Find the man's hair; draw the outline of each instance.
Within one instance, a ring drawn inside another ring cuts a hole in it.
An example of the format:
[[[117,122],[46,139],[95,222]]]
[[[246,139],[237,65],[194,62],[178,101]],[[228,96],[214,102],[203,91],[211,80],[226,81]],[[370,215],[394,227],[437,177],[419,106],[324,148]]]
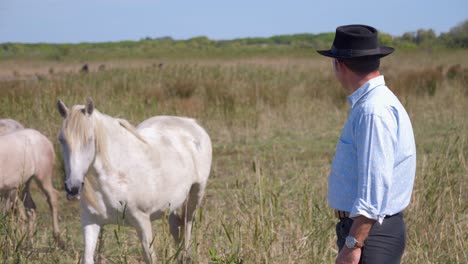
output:
[[[372,72],[379,70],[380,62],[380,58],[378,57],[361,57],[363,58],[342,59],[339,60],[344,63],[350,70],[357,74],[361,75],[365,75]]]

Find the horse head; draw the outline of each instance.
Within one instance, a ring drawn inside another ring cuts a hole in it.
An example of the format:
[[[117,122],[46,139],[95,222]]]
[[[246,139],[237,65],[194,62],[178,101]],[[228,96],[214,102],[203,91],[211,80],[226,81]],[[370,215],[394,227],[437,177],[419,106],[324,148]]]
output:
[[[62,126],[58,138],[62,148],[65,170],[65,180],[64,184],[68,200],[80,196],[84,182],[84,178],[95,158],[96,154],[96,137],[94,131],[93,113],[94,109],[93,101],[90,97],[84,105],[74,105],[70,111],[61,100],[58,100],[58,110],[63,119]]]

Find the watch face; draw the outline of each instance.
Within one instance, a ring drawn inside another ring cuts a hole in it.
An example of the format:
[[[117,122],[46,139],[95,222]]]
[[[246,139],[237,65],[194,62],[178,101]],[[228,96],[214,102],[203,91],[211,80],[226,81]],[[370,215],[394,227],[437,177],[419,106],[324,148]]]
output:
[[[349,248],[355,248],[357,242],[358,242],[355,238],[351,236],[347,236],[345,242],[346,246]]]

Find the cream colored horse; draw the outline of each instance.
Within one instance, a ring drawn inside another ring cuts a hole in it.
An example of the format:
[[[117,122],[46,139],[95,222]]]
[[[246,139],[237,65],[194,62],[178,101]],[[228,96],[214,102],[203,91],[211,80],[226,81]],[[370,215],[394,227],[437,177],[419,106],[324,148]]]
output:
[[[31,195],[29,188],[33,178],[46,196],[52,214],[53,228],[53,236],[61,247],[63,245],[59,238],[60,232],[58,223],[57,200],[57,193],[52,184],[52,180],[55,156],[52,144],[46,137],[36,130],[30,129],[20,129],[6,134],[0,137],[0,191],[5,195],[9,196],[10,200],[14,205],[18,188],[22,187],[21,199],[27,212],[29,225],[29,238],[32,238],[36,213],[35,211],[36,207]],[[9,204],[6,209],[10,209]]]
[[[195,210],[203,196],[211,166],[212,152],[211,142],[207,132],[192,119],[166,116],[153,117],[143,122],[135,129],[126,120],[113,118],[96,110],[92,102],[89,98],[86,105],[75,105],[69,110],[62,101],[58,101],[58,110],[64,119],[59,137],[62,148],[66,171],[65,190],[70,198],[81,194],[82,213],[81,220],[83,229],[84,247],[83,263],[92,263],[99,232],[102,226],[108,224],[127,224],[135,227],[139,236],[147,263],[154,263],[156,259],[152,244],[153,238],[151,221],[161,217],[167,212],[169,216],[170,230],[178,246],[183,236],[185,253],[189,255],[191,229]]]

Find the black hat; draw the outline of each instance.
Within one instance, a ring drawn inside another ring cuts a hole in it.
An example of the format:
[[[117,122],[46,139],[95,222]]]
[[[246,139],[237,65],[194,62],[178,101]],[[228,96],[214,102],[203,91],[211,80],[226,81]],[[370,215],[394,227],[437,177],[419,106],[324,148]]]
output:
[[[370,26],[364,25],[344,25],[346,26],[341,26],[336,29],[336,33],[331,50],[318,50],[317,52],[325,56],[341,59],[347,59],[371,56],[380,58],[388,55],[394,51],[392,47],[379,46],[378,39],[378,33],[376,29]]]

